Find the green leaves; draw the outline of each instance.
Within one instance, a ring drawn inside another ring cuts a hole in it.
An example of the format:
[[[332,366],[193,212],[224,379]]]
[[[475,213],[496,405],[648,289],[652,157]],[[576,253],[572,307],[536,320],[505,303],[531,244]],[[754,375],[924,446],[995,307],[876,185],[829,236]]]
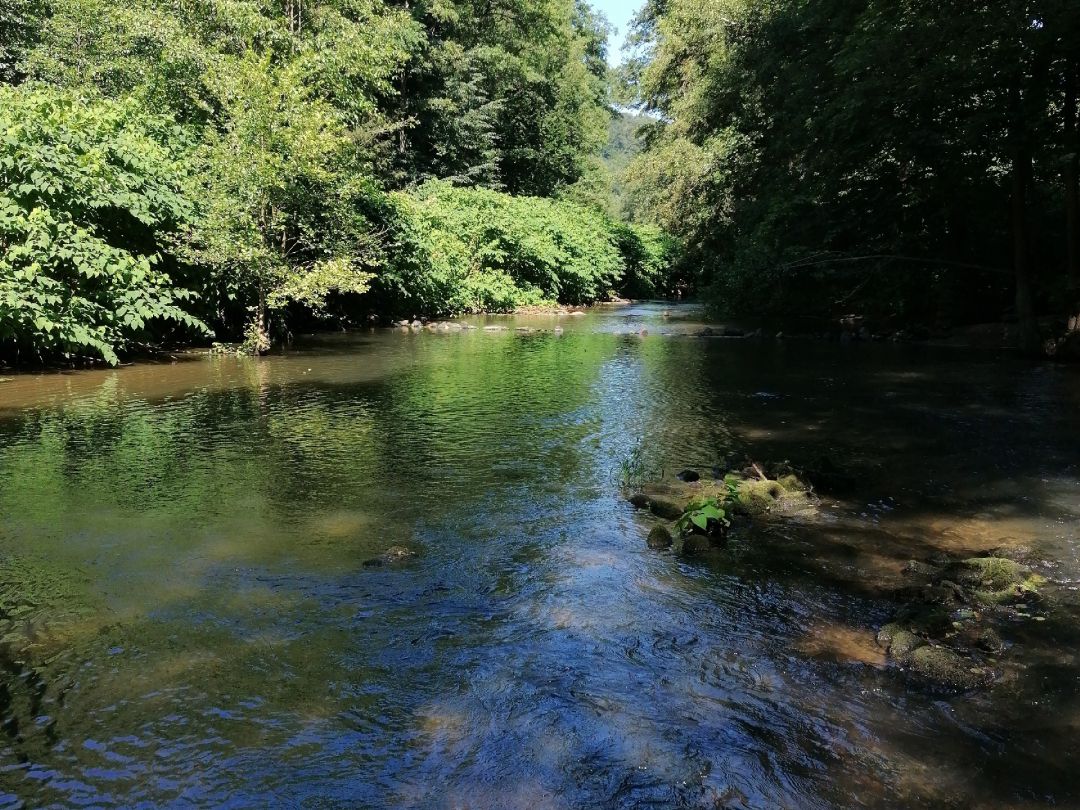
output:
[[[694,527],[705,533],[710,533],[718,531],[729,524],[726,511],[717,499],[713,498],[707,500],[691,503],[676,524],[678,530],[684,534]]]
[[[621,286],[627,272],[662,275],[670,262],[666,244],[662,247],[641,231],[614,223],[597,210],[570,202],[530,197],[515,197],[494,191],[461,188],[433,180],[411,193],[395,195],[398,208],[393,264],[382,274],[380,284],[415,296],[421,308],[446,312],[502,311],[545,302],[584,304],[600,300]]]
[[[23,352],[42,355],[95,355],[115,365],[119,351],[149,337],[150,323],[172,321],[194,329],[206,328],[174,304],[188,295],[154,267],[156,256],[113,245],[116,218],[127,215],[141,227],[125,230],[120,241],[138,241],[149,246],[164,239],[182,220],[188,208],[179,193],[180,176],[174,171],[168,146],[150,134],[153,118],[127,104],[91,100],[50,88],[25,85],[0,88],[0,148],[0,226],[0,243],[7,247],[0,256],[0,344],[13,343]]]

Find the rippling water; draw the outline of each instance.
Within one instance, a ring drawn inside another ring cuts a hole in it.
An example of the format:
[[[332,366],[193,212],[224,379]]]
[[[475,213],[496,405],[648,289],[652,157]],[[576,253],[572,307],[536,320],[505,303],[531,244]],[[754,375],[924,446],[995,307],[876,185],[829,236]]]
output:
[[[514,808],[941,806],[1080,804],[1080,613],[1077,609],[1080,434],[1080,378],[1074,370],[923,347],[697,339],[691,308],[642,305],[564,319],[518,318],[533,331],[402,334],[388,331],[312,339],[284,356],[253,360],[195,358],[113,371],[14,378],[0,386],[0,807],[135,806]],[[1015,625],[997,686],[985,693],[945,698],[915,687],[877,654],[872,633],[896,609],[878,584],[893,566],[934,548],[957,552],[1006,544],[1028,545],[1053,581],[1048,621]],[[645,548],[649,519],[625,504],[617,484],[618,462],[638,444],[656,466],[710,468],[740,458],[803,460],[827,454],[856,477],[850,498],[825,500],[821,522],[769,526],[737,538],[727,550],[695,563]],[[400,564],[364,565],[395,545],[418,553]]]

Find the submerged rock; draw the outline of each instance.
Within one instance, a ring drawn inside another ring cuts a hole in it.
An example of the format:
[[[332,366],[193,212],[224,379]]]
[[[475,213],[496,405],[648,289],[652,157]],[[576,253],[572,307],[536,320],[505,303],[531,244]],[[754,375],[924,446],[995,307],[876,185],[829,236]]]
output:
[[[392,546],[377,557],[366,560],[362,563],[364,567],[380,567],[400,563],[417,556],[416,552],[405,547],[401,546]]]
[[[659,550],[670,548],[673,544],[674,540],[670,531],[663,526],[658,525],[652,528],[648,535],[647,542],[649,548]]]

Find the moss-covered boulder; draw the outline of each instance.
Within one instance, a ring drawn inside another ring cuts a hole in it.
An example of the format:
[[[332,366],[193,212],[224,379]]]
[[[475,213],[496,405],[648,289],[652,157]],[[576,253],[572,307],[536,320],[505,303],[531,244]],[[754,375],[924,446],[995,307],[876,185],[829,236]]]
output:
[[[1019,562],[1001,557],[976,557],[963,560],[950,567],[947,575],[968,590],[973,601],[986,605],[1006,605],[1025,601],[1037,595],[1039,589],[1045,582],[1044,578],[1033,572],[1030,567]]]
[[[923,646],[914,650],[910,656],[910,667],[913,672],[926,679],[936,686],[952,691],[965,691],[984,686],[992,680],[994,674],[986,668],[974,665],[972,661],[947,648],[938,646]]]
[[[795,493],[808,492],[811,490],[811,486],[794,474],[781,475],[777,480],[780,485],[789,493]]]
[[[669,548],[673,545],[674,540],[670,531],[665,526],[657,525],[651,529],[646,540],[649,548],[657,550],[661,550]]]
[[[670,520],[678,520],[691,504],[715,501],[729,513],[755,517],[761,516],[813,518],[817,513],[817,501],[807,487],[793,475],[789,476],[788,486],[775,479],[745,478],[733,474],[720,481],[716,479],[688,481],[671,478],[642,485],[628,498],[637,508],[648,508],[659,517]]]
[[[890,623],[882,628],[877,635],[878,644],[886,649],[890,656],[900,662],[907,662],[914,651],[928,644],[925,640],[900,623]]]
[[[683,537],[682,553],[689,556],[697,556],[705,554],[711,550],[712,544],[707,536],[696,534],[690,534]]]
[[[741,513],[756,516],[767,514],[776,506],[787,493],[783,486],[777,481],[765,479],[761,480],[747,479],[738,483],[736,510]]]
[[[682,517],[685,510],[686,504],[678,500],[660,497],[650,499],[650,510],[659,517],[670,520],[677,520]]]

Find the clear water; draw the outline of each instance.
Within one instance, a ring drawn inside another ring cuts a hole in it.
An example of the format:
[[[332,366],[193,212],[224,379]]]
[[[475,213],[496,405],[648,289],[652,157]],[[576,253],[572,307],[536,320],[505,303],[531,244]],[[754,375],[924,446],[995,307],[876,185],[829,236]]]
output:
[[[692,308],[641,304],[559,319],[563,332],[367,333],[309,340],[285,355],[256,360],[194,358],[118,370],[10,378],[0,389],[0,807],[319,807],[494,808],[1008,806],[1080,806],[1079,546],[1080,378],[1076,370],[925,347],[698,339]],[[872,634],[897,608],[890,595],[903,562],[939,551],[966,553],[1007,545],[1028,546],[1052,581],[1044,621],[1015,622],[994,688],[952,698],[928,693],[880,658]],[[856,478],[849,497],[824,499],[819,522],[757,526],[708,559],[692,561],[646,549],[650,519],[625,503],[617,482],[619,461],[638,443],[658,466],[703,469],[745,458],[802,461],[826,454]],[[395,545],[418,556],[379,567],[363,564]],[[550,331],[557,319],[540,316],[490,322]]]

